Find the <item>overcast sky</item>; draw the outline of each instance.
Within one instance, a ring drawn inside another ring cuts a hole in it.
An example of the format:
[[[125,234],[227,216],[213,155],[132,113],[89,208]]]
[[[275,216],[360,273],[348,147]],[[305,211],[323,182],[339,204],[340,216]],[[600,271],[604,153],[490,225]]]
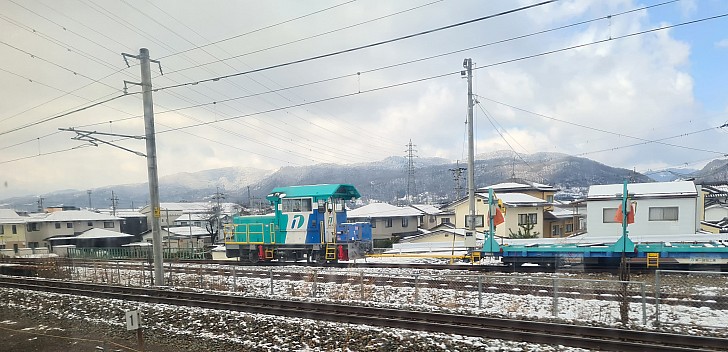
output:
[[[728,1],[679,1],[627,13],[659,2],[566,0],[343,54],[232,77],[157,91],[153,94],[160,175],[231,166],[276,169],[280,167],[324,163],[362,163],[405,154],[406,145],[411,139],[419,156],[467,160],[467,84],[460,74],[465,57],[475,62],[474,80],[476,153],[513,149],[518,153],[557,152],[587,157],[609,165],[645,171],[669,167],[698,168],[728,152],[728,128],[717,128],[728,121],[728,16],[625,38],[632,33],[728,14]],[[0,198],[72,188],[79,189],[147,181],[146,159],[109,145],[90,146],[59,127],[135,136],[145,134],[141,94],[131,94],[63,117],[59,114],[122,94],[123,81],[140,82],[140,66],[130,57],[128,69],[120,53],[138,54],[143,46],[161,63],[164,75],[153,65],[153,87],[160,88],[235,74],[375,43],[487,16],[535,3],[531,1],[345,1],[181,1],[2,0],[0,10]],[[145,153],[145,141],[97,135],[125,148]],[[598,41],[604,42],[531,58],[525,57]],[[129,85],[129,93],[140,92],[139,86]]]

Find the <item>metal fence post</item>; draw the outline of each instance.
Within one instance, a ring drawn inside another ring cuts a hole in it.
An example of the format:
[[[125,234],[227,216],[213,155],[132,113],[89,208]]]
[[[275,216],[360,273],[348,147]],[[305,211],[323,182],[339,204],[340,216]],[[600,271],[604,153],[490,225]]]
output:
[[[237,268],[235,267],[234,266],[232,270],[233,284],[233,291],[237,291],[237,272],[236,274]]]
[[[642,308],[642,317],[643,325],[647,325],[646,305],[646,289],[645,287],[646,285],[643,281],[641,284]]]
[[[480,275],[478,275],[478,307],[481,308],[482,308],[482,276]]]
[[[660,270],[655,270],[655,289],[654,287],[655,293],[655,326],[659,326],[660,324],[659,314],[660,310],[659,303],[660,305],[660,293],[661,289],[660,284]]]
[[[364,275],[363,271],[359,273],[360,279],[360,300],[363,301],[364,301]]]
[[[554,276],[553,283],[553,287],[552,314],[554,317],[558,317],[558,278]]]
[[[414,303],[417,304],[419,303],[418,290],[418,276],[420,275],[415,275],[414,278],[414,286],[415,284],[414,291]]]
[[[313,273],[313,281],[312,286],[311,297],[314,298],[316,297],[317,285],[317,272],[314,268]]]
[[[273,273],[272,268],[269,269],[270,283],[270,295],[273,296],[274,292],[274,288]]]

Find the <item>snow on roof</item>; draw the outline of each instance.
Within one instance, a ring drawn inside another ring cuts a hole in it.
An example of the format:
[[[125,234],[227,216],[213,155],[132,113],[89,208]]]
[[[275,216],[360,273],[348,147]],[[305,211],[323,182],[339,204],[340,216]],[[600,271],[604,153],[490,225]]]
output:
[[[209,236],[210,234],[207,229],[201,227],[193,226],[178,226],[176,227],[165,228],[163,231],[168,231],[171,235],[182,236]]]
[[[557,191],[553,186],[532,182],[504,182],[477,189],[480,192],[486,191],[490,188],[497,192],[512,191],[536,190],[543,191]]]
[[[510,205],[536,204],[540,205],[548,203],[544,200],[527,194],[521,193],[502,193],[496,195],[497,198],[502,200],[505,204]]]
[[[574,216],[575,215],[574,211],[570,209],[566,209],[558,207],[554,207],[551,211],[547,211],[546,214],[547,214],[554,218],[570,218]]]
[[[174,220],[175,222],[188,221],[206,221],[210,218],[208,214],[198,214],[186,213],[188,214],[183,214],[178,217]]]
[[[637,183],[627,184],[628,192],[636,197],[683,197],[687,196],[692,197],[697,197],[697,192],[696,187],[693,181],[675,181],[671,182]],[[596,185],[590,186],[587,198],[588,200],[597,199],[615,199],[620,198],[623,191],[623,184],[611,184],[607,185]]]
[[[399,207],[385,203],[372,203],[365,206],[352,210],[347,213],[347,218],[373,218],[396,217],[419,216],[423,214],[422,211],[409,207]]]
[[[114,210],[110,209],[97,209],[98,212],[104,214],[112,214],[115,212],[115,216],[124,218],[129,217],[142,217],[145,215],[143,214],[137,210],[133,209],[118,209]]]
[[[410,206],[425,213],[425,214],[432,215],[438,214],[441,212],[440,209],[432,205],[428,204],[412,204]]]
[[[132,243],[120,245],[123,247],[148,247],[153,246],[153,244],[148,242],[132,242]]]
[[[71,236],[55,237],[48,239],[51,241],[57,240],[78,239],[95,239],[116,238],[133,237],[133,235],[97,228],[93,228],[83,232],[77,236]]]
[[[166,209],[171,212],[196,213],[200,213],[211,212],[217,204],[212,202],[164,202],[160,204],[160,208],[163,213]],[[220,203],[221,212],[226,213],[232,213],[240,206],[234,203]],[[147,211],[151,208],[147,205],[143,209]]]
[[[58,211],[45,214],[41,217],[37,217],[34,221],[55,222],[89,221],[107,221],[122,220],[121,218],[106,214],[102,214],[84,210],[68,210],[64,211]]]
[[[8,209],[0,209],[0,223],[24,223],[25,219],[17,214],[14,210]]]

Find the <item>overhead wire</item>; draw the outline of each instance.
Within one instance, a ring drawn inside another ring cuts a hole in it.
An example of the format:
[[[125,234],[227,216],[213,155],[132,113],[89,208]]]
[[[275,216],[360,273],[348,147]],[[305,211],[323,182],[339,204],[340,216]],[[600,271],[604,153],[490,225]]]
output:
[[[499,135],[501,138],[516,155],[520,160],[530,168],[533,169],[533,168],[515,149],[500,131],[496,126],[491,117],[484,109],[479,103],[475,104],[480,108],[483,113],[491,124],[494,129]]]
[[[589,43],[581,44],[555,50],[549,51],[514,59],[503,61],[485,66],[477,67],[480,69],[506,63],[533,58],[550,54],[601,43],[613,40],[625,38],[648,33],[705,21],[711,20],[728,16],[728,13],[704,18],[691,21],[683,22],[678,24],[660,27],[611,38],[607,40],[600,40]],[[355,93],[346,94],[338,96],[326,98],[304,103],[272,110],[273,111],[293,107],[317,103],[355,95],[363,93],[376,91],[424,81],[443,77],[449,75],[459,73],[459,71],[427,77],[377,88]],[[199,126],[199,123],[194,125],[185,126],[174,129],[177,130]],[[238,118],[243,116],[231,117]],[[214,123],[209,121],[207,124]],[[162,132],[169,132],[170,130]]]

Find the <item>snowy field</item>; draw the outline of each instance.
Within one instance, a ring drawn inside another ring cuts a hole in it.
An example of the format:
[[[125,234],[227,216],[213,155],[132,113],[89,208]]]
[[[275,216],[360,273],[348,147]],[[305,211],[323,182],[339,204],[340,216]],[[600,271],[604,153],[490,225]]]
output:
[[[603,274],[566,273],[477,275],[445,270],[407,269],[367,269],[349,270],[293,266],[281,267],[224,267],[209,265],[175,264],[189,269],[186,274],[173,272],[168,263],[165,267],[165,279],[170,288],[269,298],[338,303],[409,310],[418,310],[560,322],[599,326],[624,326],[620,318],[618,301],[608,295],[592,298],[559,297],[554,305],[554,296],[540,292],[519,292],[525,287],[551,287],[557,281],[560,294],[590,291],[596,293],[620,287]],[[64,296],[56,294],[32,293],[3,289],[0,293],[0,307],[33,311],[39,315],[47,314],[106,326],[111,331],[122,330],[124,311],[138,307],[143,311],[146,326],[155,337],[169,336],[193,343],[200,338],[230,350],[346,351],[421,350],[413,346],[427,346],[428,351],[579,351],[561,346],[545,346],[450,335],[424,333],[407,330],[346,325],[317,321],[136,303]],[[675,304],[660,304],[660,320],[677,324],[655,326],[654,277],[637,277],[632,280],[646,279],[648,286],[637,280],[630,284],[630,295],[636,300],[629,304],[629,328],[696,334],[725,336],[728,323],[728,310]],[[73,280],[138,286],[150,284],[151,271],[140,268],[131,271],[115,265],[73,268],[68,273]],[[663,278],[671,292],[685,292],[698,289],[700,293],[725,294],[725,286],[700,285],[701,280],[688,276],[673,275]],[[255,277],[225,274],[223,269],[260,272]],[[512,292],[486,292],[494,289],[512,284]],[[202,269],[216,269],[218,274],[204,273]],[[640,289],[645,289],[645,304],[642,303]],[[428,281],[438,283],[434,286],[421,284]],[[292,273],[300,273],[296,279],[290,277]],[[683,288],[680,283],[693,286]]]

